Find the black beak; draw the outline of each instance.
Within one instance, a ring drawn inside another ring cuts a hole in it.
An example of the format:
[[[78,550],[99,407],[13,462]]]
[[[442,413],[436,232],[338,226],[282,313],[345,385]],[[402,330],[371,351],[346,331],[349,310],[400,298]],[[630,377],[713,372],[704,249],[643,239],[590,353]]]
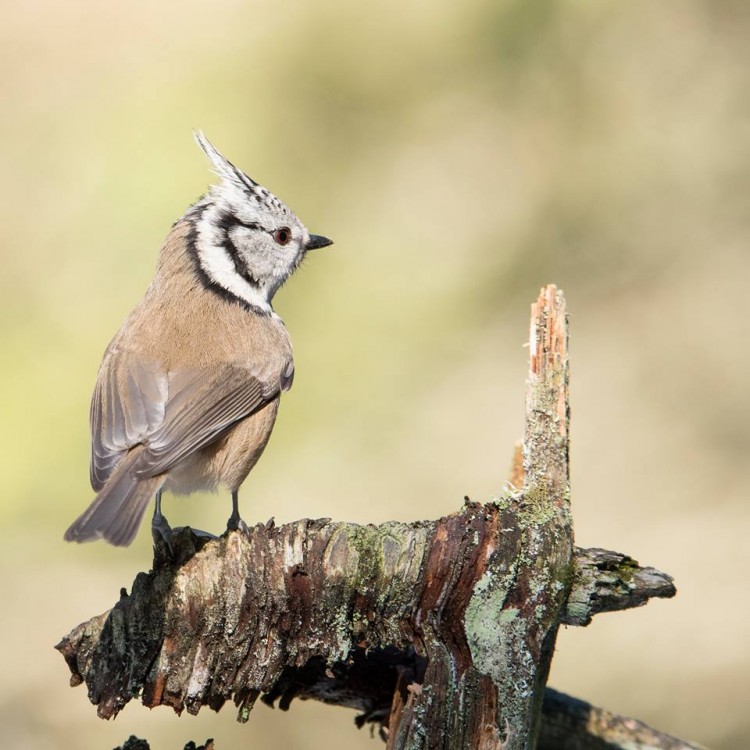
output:
[[[326,237],[318,235],[310,235],[310,238],[308,242],[305,247],[306,250],[311,250],[325,247],[333,244],[333,241]]]

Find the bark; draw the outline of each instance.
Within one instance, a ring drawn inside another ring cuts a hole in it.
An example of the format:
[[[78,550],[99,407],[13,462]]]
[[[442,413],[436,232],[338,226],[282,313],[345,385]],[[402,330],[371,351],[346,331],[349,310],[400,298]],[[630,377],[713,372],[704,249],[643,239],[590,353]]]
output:
[[[186,528],[176,533],[173,543],[178,560],[137,577],[130,595],[123,591],[115,608],[73,630],[58,646],[70,665],[74,685],[86,680],[90,698],[103,718],[111,718],[138,693],[148,707],[164,704],[194,713],[204,704],[219,709],[230,696],[237,702],[252,678],[253,702],[262,691],[264,702],[286,709],[294,697],[314,698],[359,709],[369,722],[388,716],[395,688],[408,699],[408,686],[423,683],[427,660],[416,651],[414,600],[415,583],[427,575],[423,569],[434,556],[426,553],[427,541],[444,534],[458,560],[468,556],[470,568],[476,556],[467,550],[474,538],[489,539],[487,527],[498,528],[500,507],[468,503],[460,514],[435,522],[365,526],[309,520],[279,527],[259,525],[250,530],[249,538],[235,531],[222,540],[208,541]],[[644,592],[628,588],[641,570],[628,558],[599,550],[576,550],[576,581],[560,622],[574,625],[591,620],[580,613],[604,611],[618,593],[622,598],[615,609],[640,605]],[[292,662],[280,646],[294,638],[340,646],[328,654],[332,663],[303,645]],[[626,559],[625,575],[617,585],[618,567],[606,565],[604,578],[597,586],[598,559]],[[673,595],[673,589],[658,589],[652,595]],[[258,649],[265,643],[265,661],[258,661]],[[373,595],[381,613],[377,622],[374,617]],[[455,566],[450,575],[460,581]],[[349,647],[352,631],[356,647]],[[495,613],[489,612],[490,627]]]
[[[533,307],[524,442],[514,466],[513,482],[502,496],[484,505],[467,500],[462,510],[440,520],[363,526],[307,519],[275,528],[272,522],[210,541],[186,528],[173,534],[171,551],[157,543],[153,571],[138,575],[129,596],[125,590],[113,609],[77,627],[57,645],[71,669],[71,684],[86,683],[90,699],[104,719],[113,717],[136,695],[148,706],[167,705],[196,714],[204,705],[217,710],[232,699],[244,721],[258,698],[286,709],[294,697],[311,698],[359,709],[358,723],[377,722],[389,748],[530,748],[536,745],[548,672],[559,623],[587,624],[595,613],[641,605],[649,596],[672,596],[671,578],[621,555],[600,550],[574,550],[569,500],[568,441],[569,424],[567,326],[564,298],[554,287],[546,287]]]
[[[651,567],[641,567],[636,560],[622,554],[597,548],[586,549],[575,548],[575,573],[564,610],[561,614],[561,623],[569,625],[588,625],[595,614],[643,606],[652,597],[671,598],[676,592],[672,577]]]

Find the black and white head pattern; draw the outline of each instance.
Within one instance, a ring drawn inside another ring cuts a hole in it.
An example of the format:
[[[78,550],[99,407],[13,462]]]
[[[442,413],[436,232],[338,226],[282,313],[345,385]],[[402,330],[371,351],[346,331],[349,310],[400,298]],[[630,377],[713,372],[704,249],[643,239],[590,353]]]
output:
[[[275,293],[298,266],[307,249],[318,246],[305,227],[289,208],[266,189],[250,178],[219,153],[200,131],[195,134],[197,142],[208,157],[215,172],[221,179],[195,207],[192,217],[194,224],[194,253],[202,279],[219,291],[265,313],[271,313],[271,301]]]

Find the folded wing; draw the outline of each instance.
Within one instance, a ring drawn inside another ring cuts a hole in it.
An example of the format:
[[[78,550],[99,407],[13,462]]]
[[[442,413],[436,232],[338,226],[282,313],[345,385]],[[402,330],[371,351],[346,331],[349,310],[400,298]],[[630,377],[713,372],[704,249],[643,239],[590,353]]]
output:
[[[227,363],[168,374],[156,367],[131,361],[124,357],[116,357],[102,367],[92,401],[91,412],[92,449],[91,464],[91,484],[96,491],[101,490],[125,455],[138,446],[142,446],[129,469],[135,479],[145,479],[164,473],[189,455],[214,442],[234,424],[253,413],[278,395],[282,383],[264,381],[245,367],[231,363]]]

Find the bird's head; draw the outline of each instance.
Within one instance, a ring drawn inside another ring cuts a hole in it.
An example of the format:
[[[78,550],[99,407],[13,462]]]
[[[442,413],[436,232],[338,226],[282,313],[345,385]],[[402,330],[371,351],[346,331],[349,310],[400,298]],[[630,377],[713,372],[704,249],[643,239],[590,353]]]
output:
[[[194,226],[194,250],[199,270],[207,283],[249,305],[269,313],[274,294],[299,265],[305,254],[310,250],[333,244],[327,237],[310,234],[304,225],[285,204],[231,163],[198,131],[195,135],[197,142],[209,159],[220,180],[196,206],[191,215]]]

